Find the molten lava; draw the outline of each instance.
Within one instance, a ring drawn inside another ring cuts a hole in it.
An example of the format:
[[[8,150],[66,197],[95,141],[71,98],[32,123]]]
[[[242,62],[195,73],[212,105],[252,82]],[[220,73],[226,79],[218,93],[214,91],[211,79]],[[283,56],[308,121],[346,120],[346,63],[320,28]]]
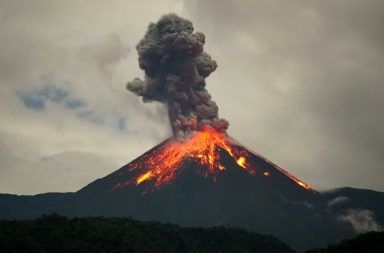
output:
[[[173,180],[186,160],[192,160],[197,162],[199,168],[204,177],[210,177],[216,180],[216,176],[222,171],[226,169],[222,161],[222,151],[226,152],[238,166],[247,172],[251,175],[256,175],[256,168],[254,168],[249,160],[252,153],[235,144],[233,140],[225,134],[220,133],[207,126],[204,130],[195,132],[190,138],[182,141],[174,139],[169,139],[157,149],[152,152],[145,154],[133,162],[130,167],[130,171],[137,172],[137,175],[125,182],[121,182],[115,185],[114,189],[123,187],[129,185],[138,185],[145,182],[153,182],[153,189],[169,183]],[[311,187],[269,161],[263,158],[281,172],[302,187],[308,190],[312,190]],[[260,171],[260,175],[270,176],[270,172],[264,172]]]

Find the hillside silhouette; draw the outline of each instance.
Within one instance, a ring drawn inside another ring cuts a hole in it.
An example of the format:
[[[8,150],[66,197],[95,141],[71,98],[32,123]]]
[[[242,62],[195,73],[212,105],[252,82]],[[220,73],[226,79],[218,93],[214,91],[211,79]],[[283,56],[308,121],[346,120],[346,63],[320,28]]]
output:
[[[258,252],[269,253],[294,253],[290,247],[272,236],[261,235],[241,229],[224,227],[202,228],[181,227],[176,225],[137,221],[130,218],[104,218],[100,217],[88,218],[68,218],[54,214],[39,218],[33,221],[0,221],[0,244],[1,252],[14,253],[21,253],[25,252],[32,253],[48,252],[55,253],[61,252],[84,253],[124,252],[139,253],[147,253],[151,252],[162,253],[175,253],[179,252],[188,253],[236,253]]]
[[[370,233],[361,234],[356,237],[352,239],[346,240],[338,244],[334,244],[322,249],[310,250],[305,253],[380,253],[384,252],[384,243],[383,245],[384,237],[384,232],[368,232]]]

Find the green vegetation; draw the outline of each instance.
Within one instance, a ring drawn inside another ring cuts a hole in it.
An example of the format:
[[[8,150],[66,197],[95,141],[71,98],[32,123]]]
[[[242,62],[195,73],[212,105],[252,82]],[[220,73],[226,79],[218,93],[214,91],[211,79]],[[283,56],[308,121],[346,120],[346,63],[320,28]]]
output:
[[[33,221],[0,221],[0,251],[9,253],[16,252],[41,253],[45,252],[54,253],[58,252],[73,253],[87,252],[98,253],[106,252],[111,253],[126,252],[137,253],[171,253],[175,252],[192,253],[206,253],[210,252],[219,253],[233,252],[240,253],[254,252],[267,253],[290,253],[295,252],[283,243],[271,236],[260,235],[241,229],[223,227],[209,228],[184,228],[176,225],[137,221],[130,218],[76,218],[70,219],[55,214],[42,217]]]

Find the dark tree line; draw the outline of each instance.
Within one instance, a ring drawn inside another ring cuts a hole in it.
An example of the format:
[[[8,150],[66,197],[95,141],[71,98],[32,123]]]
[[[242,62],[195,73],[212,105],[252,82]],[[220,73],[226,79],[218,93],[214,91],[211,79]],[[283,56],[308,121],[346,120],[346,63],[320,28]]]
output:
[[[384,253],[384,232],[368,232],[370,233],[361,234],[356,237],[352,239],[346,240],[338,244],[331,245],[323,249],[311,250],[305,253]]]
[[[271,253],[288,253],[295,252],[286,245],[273,237],[260,235],[241,229],[221,227],[211,228],[184,228],[179,226],[154,222],[142,222],[127,218],[76,218],[70,219],[57,215],[48,215],[33,221],[0,221],[0,252],[35,253],[78,253],[82,252],[103,253],[134,252],[151,253],[171,253],[175,252],[192,253],[206,253],[210,252],[219,253],[231,252],[242,253],[254,252]]]
[[[106,218],[102,217],[86,218],[68,218],[54,214],[44,216],[38,219],[30,221],[0,221],[0,252],[9,253],[86,253],[90,252],[95,253],[117,253],[121,252],[138,253],[174,253],[178,252],[189,253],[249,253],[253,252],[262,253],[295,253],[291,248],[272,236],[261,235],[241,229],[225,227],[201,228],[192,228],[154,222],[143,222],[128,218]],[[325,248],[307,251],[306,253],[384,253],[384,232],[370,232]]]

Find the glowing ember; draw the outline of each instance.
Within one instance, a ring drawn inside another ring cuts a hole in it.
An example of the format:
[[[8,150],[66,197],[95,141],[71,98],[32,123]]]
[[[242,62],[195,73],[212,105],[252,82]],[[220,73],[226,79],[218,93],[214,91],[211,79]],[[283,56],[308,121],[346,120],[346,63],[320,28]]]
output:
[[[246,159],[243,157],[239,157],[241,158],[237,159],[237,164],[243,168],[246,168]]]
[[[303,182],[298,180],[297,183],[304,188],[310,190],[308,189],[312,189],[309,185]]]
[[[140,184],[141,183],[146,180],[150,179],[152,175],[151,171],[148,172],[140,176],[136,179],[136,185]]]
[[[207,126],[204,130],[195,132],[191,137],[186,140],[182,141],[171,139],[157,149],[142,156],[131,164],[130,171],[137,171],[137,175],[128,181],[123,183],[119,183],[113,187],[118,188],[123,187],[129,184],[138,185],[144,182],[153,182],[155,188],[168,183],[173,180],[184,162],[189,159],[196,162],[201,166],[197,166],[204,177],[211,177],[215,180],[218,173],[226,169],[222,163],[221,152],[226,152],[229,156],[233,158],[234,163],[247,172],[252,175],[256,175],[255,169],[248,160],[251,153],[237,145],[227,135],[218,132]],[[303,188],[310,190],[313,188],[302,182],[277,166],[270,163],[277,169],[294,181]],[[264,172],[263,176],[270,176],[269,172]]]

